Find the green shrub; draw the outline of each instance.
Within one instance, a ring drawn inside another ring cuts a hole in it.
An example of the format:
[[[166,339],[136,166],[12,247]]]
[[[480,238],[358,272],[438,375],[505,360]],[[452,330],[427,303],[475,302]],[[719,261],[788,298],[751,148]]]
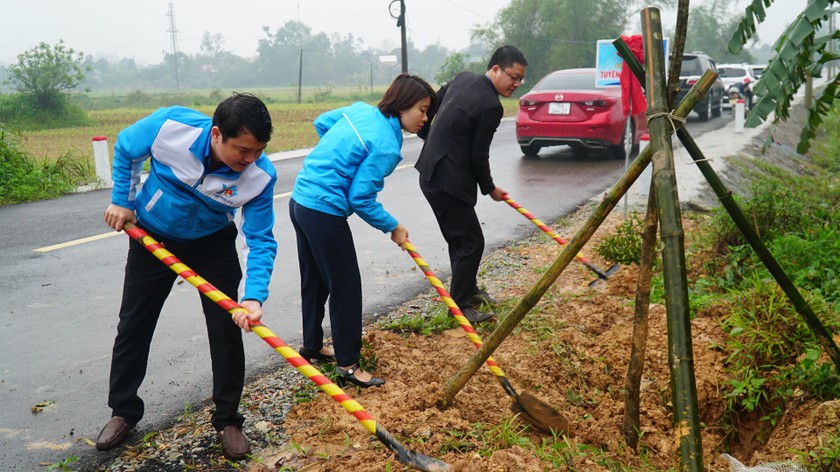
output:
[[[616,228],[614,232],[605,237],[595,248],[596,253],[609,261],[621,264],[640,263],[642,240],[642,235],[644,228],[644,219],[636,212],[634,212]]]
[[[840,240],[837,227],[821,227],[803,234],[790,234],[777,238],[768,244],[768,249],[780,263],[794,283],[798,288],[818,293],[830,303],[840,303]]]
[[[813,160],[816,165],[825,170],[830,174],[835,176],[840,175],[840,110],[834,109],[826,117],[819,131],[819,139],[812,141],[814,144],[812,155]]]
[[[837,204],[840,193],[831,182],[833,175],[818,177],[796,175],[777,167],[759,161],[755,164],[760,168],[761,172],[755,172],[751,183],[748,198],[734,196],[735,200],[752,225],[752,229],[765,241],[770,241],[777,237],[793,232],[799,232],[804,228],[819,227],[831,221],[837,222]],[[725,254],[729,247],[746,244],[746,240],[727,212],[721,207],[716,210],[711,228],[716,237],[714,248],[719,254]]]
[[[17,93],[19,94],[0,95],[0,124],[24,131],[81,126],[90,124],[90,120],[80,106],[69,101],[65,96],[61,96],[59,102],[55,104],[54,108],[47,110],[37,104],[34,97],[30,95]]]

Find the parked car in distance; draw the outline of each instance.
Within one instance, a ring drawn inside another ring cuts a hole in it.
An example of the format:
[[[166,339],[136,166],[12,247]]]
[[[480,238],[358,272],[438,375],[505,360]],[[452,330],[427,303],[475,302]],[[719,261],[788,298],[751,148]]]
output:
[[[715,72],[718,72],[716,64],[707,54],[700,52],[693,52],[683,54],[680,76],[680,87],[675,99],[675,104],[678,104],[686,95],[691,88],[700,78],[705,71],[710,69]],[[712,116],[716,117],[721,116],[724,96],[726,95],[726,90],[721,80],[717,79],[704,98],[696,104],[693,111],[698,113],[702,121],[708,121]]]
[[[750,66],[752,70],[752,72],[756,80],[760,79],[764,69],[766,68],[766,65],[751,64]]]
[[[536,156],[542,147],[567,145],[573,148],[576,154],[583,154],[592,149],[606,149],[614,158],[632,157],[632,153],[638,149],[639,138],[647,132],[644,112],[636,113],[629,117],[624,117],[620,86],[596,87],[596,69],[592,68],[558,70],[550,73],[537,82],[532,89],[519,100],[519,108],[516,120],[516,138],[525,156]]]
[[[745,97],[745,100],[748,110],[755,104],[752,88],[757,79],[753,74],[753,67],[748,64],[722,64],[717,66],[719,74],[726,90],[732,85],[739,85]],[[725,104],[729,104],[725,100]]]

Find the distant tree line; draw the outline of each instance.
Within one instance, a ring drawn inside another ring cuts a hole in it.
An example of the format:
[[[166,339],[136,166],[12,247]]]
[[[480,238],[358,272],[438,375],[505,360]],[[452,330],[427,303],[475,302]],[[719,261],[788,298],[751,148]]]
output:
[[[177,83],[184,89],[204,88],[275,87],[297,86],[300,74],[303,86],[354,86],[366,90],[372,82],[376,86],[387,85],[401,70],[400,63],[380,63],[380,56],[394,55],[399,61],[401,49],[382,50],[365,46],[362,40],[351,34],[341,36],[337,34],[313,33],[310,27],[298,21],[290,21],[275,30],[264,27],[265,38],[259,40],[255,57],[244,58],[225,49],[223,35],[205,32],[199,52],[194,54],[179,52],[177,58],[177,81],[174,55],[166,52],[161,63],[147,66],[140,66],[132,59],[109,60],[87,56],[85,64],[89,69],[84,85],[92,90],[105,89],[143,90],[148,89],[174,89]],[[456,52],[438,44],[431,45],[419,50],[409,41],[409,68],[411,72],[432,81],[448,57]],[[472,52],[481,48],[471,47]],[[476,52],[484,55],[483,49]],[[300,69],[302,55],[302,75]]]
[[[140,66],[131,58],[112,60],[86,55],[80,65],[86,73],[76,89],[133,91],[164,89],[223,89],[297,86],[301,74],[303,87],[351,86],[365,92],[372,84],[382,87],[401,71],[400,63],[382,63],[379,56],[390,55],[400,58],[400,47],[384,50],[370,47],[353,35],[314,33],[310,27],[298,21],[289,21],[277,29],[264,28],[264,37],[258,41],[255,57],[240,57],[225,49],[223,35],[205,32],[198,53],[165,53],[160,64]],[[409,40],[408,63],[411,72],[439,84],[445,83],[461,70],[483,71],[490,51],[503,44],[513,44],[520,48],[529,60],[529,86],[553,70],[576,67],[595,67],[596,40],[614,38],[625,33],[637,18],[642,0],[593,0],[586,2],[571,0],[511,0],[508,6],[500,10],[493,21],[472,30],[472,44],[464,50],[452,50],[441,44],[434,44],[418,50]],[[720,63],[752,61],[754,56],[745,51],[734,54],[726,52],[726,42],[737,24],[738,16],[730,9],[735,0],[717,0],[712,7],[704,5],[692,9],[686,50],[698,49],[708,53]],[[0,84],[14,69],[15,65],[0,69]],[[663,5],[672,6],[676,0],[664,0]],[[5,91],[11,90],[7,79]]]

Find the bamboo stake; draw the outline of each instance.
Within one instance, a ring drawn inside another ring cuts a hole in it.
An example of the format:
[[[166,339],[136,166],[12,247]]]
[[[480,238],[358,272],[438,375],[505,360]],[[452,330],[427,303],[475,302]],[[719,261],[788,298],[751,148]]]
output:
[[[714,191],[722,205],[770,273],[782,289],[796,310],[803,316],[804,320],[816,337],[822,349],[827,353],[834,363],[836,372],[840,373],[840,349],[833,340],[832,333],[825,327],[784,270],[766,246],[740,207],[734,199],[732,193],[725,185],[714,170],[688,131],[684,128],[678,128],[677,135],[684,147],[688,152]],[[643,69],[625,43],[619,38],[614,43],[619,53],[630,67],[636,77],[641,79],[644,75]]]
[[[660,224],[661,239],[664,245],[663,254],[663,268],[672,393],[673,419],[680,458],[680,471],[704,472],[694,366],[687,279],[685,267],[684,239],[671,142],[671,133],[674,127],[669,111],[665,77],[660,14],[658,8],[646,8],[641,11],[643,38],[645,48],[646,86],[648,101],[648,126],[651,138],[648,146],[652,148],[653,178]]]
[[[680,81],[679,76],[681,71],[682,59],[687,33],[687,29],[689,13],[689,0],[678,0],[677,17],[673,39],[671,53],[668,88],[669,109],[673,108],[673,102],[680,89]],[[637,76],[642,83],[644,81]]]
[[[448,383],[443,400],[450,403],[467,382],[536,304],[591,237],[620,199],[632,185],[652,159],[649,145],[636,158],[618,181],[605,195],[603,200],[594,210],[586,222],[576,233],[536,284],[527,292],[519,302],[498,324],[496,328],[485,340],[481,348],[477,350]],[[703,97],[716,79],[716,74],[708,70],[692,88],[674,112],[676,116],[684,118]]]
[[[656,233],[658,222],[654,183],[651,182],[644,230],[635,301],[635,308],[631,346],[631,352],[625,384],[625,411],[623,425],[625,441],[635,452],[638,447],[640,427],[640,387],[644,364],[648,334],[648,319],[652,270],[656,247]]]

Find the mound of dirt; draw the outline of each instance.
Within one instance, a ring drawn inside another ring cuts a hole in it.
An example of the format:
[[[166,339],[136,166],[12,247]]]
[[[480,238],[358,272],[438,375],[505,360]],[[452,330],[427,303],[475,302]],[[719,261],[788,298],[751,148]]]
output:
[[[570,266],[522,324],[522,329],[510,336],[493,355],[516,390],[531,393],[563,413],[572,422],[573,436],[567,441],[574,451],[580,444],[595,448],[611,459],[635,469],[646,465],[663,471],[674,467],[676,454],[669,381],[667,331],[664,305],[650,306],[648,344],[641,393],[641,417],[643,461],[624,445],[622,430],[624,407],[623,389],[629,357],[637,267],[624,267],[597,291],[587,287],[594,275],[580,265]],[[438,405],[447,382],[475,350],[460,328],[425,337],[413,335],[402,337],[391,332],[368,328],[365,338],[369,356],[374,353],[379,361],[376,373],[389,381],[381,388],[349,392],[383,425],[413,450],[445,460],[462,471],[509,470],[540,470],[545,466],[533,451],[514,445],[489,453],[477,449],[467,434],[474,424],[510,425],[537,444],[545,438],[519,419],[511,409],[512,401],[485,367],[481,369],[458,395],[453,406],[444,409]],[[336,470],[375,471],[401,467],[388,452],[331,399],[323,395],[294,407],[284,422],[291,442],[310,452],[290,458],[288,452],[264,451],[265,464],[308,464],[309,470]],[[767,443],[742,450],[737,457],[743,462],[792,460],[792,450],[810,451],[839,425],[837,404],[805,401],[791,407]],[[700,419],[705,425],[717,425],[725,408],[721,388],[726,379],[723,370],[724,356],[718,348],[726,340],[716,312],[698,313],[692,323],[695,373]],[[488,260],[488,266],[515,267],[516,277],[486,273],[483,280],[490,292],[514,301],[524,294],[559,253],[557,244],[546,238],[536,238],[497,252]],[[718,456],[724,451],[722,434],[711,427],[703,431],[704,462],[714,470],[728,470],[728,464]],[[406,304],[392,315],[427,313],[439,302],[431,292]],[[571,460],[579,470],[609,470],[582,458]],[[594,238],[594,243],[620,221],[620,216],[611,217]],[[528,330],[536,324],[551,333],[536,333]],[[493,326],[481,326],[480,334],[488,335]],[[603,267],[605,263],[592,254],[585,254]],[[324,454],[324,449],[341,452]],[[697,226],[687,220],[686,227]]]

